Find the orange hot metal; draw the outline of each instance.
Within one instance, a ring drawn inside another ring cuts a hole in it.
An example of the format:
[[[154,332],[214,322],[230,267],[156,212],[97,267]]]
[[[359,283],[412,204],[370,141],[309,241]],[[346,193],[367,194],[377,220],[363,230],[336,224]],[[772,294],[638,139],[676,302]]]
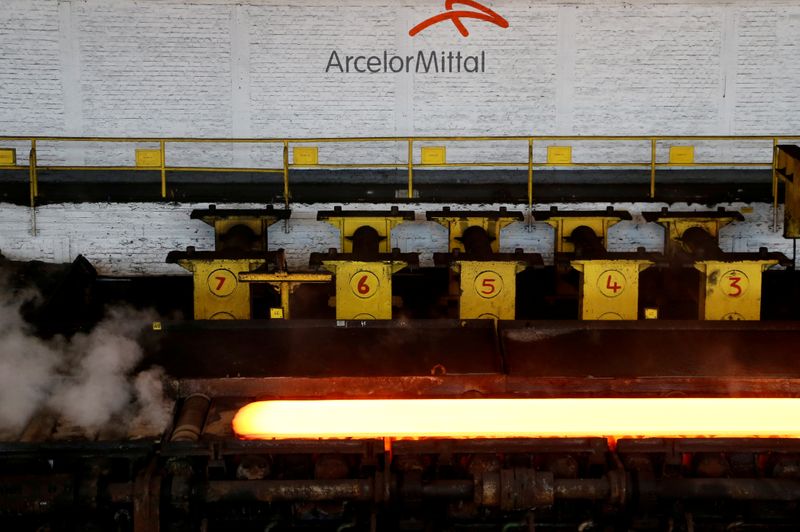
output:
[[[582,399],[445,399],[266,401],[250,403],[239,410],[233,421],[234,432],[240,437],[248,439],[329,438],[415,438],[438,437],[444,438],[587,437],[800,437],[800,399],[772,398],[633,398],[607,399],[586,398]]]

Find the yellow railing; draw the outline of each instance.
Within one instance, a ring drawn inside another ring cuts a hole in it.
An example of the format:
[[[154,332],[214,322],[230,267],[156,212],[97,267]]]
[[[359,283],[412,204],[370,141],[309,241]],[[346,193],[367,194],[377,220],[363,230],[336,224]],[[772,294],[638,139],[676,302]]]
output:
[[[650,171],[649,196],[655,198],[657,169],[665,167],[679,168],[728,167],[759,167],[773,169],[772,193],[776,207],[778,181],[775,170],[775,147],[782,141],[799,141],[800,136],[784,135],[766,135],[762,136],[474,136],[354,137],[330,138],[182,138],[11,136],[0,136],[0,149],[3,142],[30,142],[29,165],[0,166],[0,170],[29,170],[31,207],[35,205],[39,193],[38,172],[45,170],[114,170],[160,171],[161,198],[167,198],[167,172],[241,172],[282,174],[284,202],[290,203],[290,169],[309,168],[334,169],[360,169],[407,168],[407,198],[413,198],[415,168],[467,168],[482,167],[527,169],[527,197],[529,208],[533,203],[534,169],[546,167],[639,168]],[[46,142],[63,143],[123,143],[158,144],[160,153],[160,166],[39,166],[37,162],[37,146]],[[171,144],[272,144],[282,148],[282,166],[278,168],[210,167],[167,166],[167,147]],[[306,165],[290,162],[289,150],[292,145],[335,143],[388,143],[407,144],[407,160],[393,163],[337,163]],[[440,164],[414,163],[414,148],[417,143],[503,142],[507,141],[527,142],[527,160],[510,161],[444,162]],[[536,144],[554,142],[641,142],[646,148],[649,142],[650,159],[641,161],[615,162],[602,161],[557,163],[541,161],[534,158]],[[696,162],[678,163],[658,161],[657,150],[660,145],[668,146],[690,142],[737,142],[754,141],[772,142],[772,160],[733,162]]]

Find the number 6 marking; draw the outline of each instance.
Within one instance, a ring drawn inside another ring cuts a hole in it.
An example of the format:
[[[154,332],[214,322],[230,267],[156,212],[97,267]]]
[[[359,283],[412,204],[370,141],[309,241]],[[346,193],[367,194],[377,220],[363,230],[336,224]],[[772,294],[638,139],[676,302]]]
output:
[[[380,282],[377,276],[369,271],[363,270],[357,272],[350,277],[349,284],[353,294],[359,298],[364,299],[373,297],[379,290],[380,286]]]
[[[365,295],[369,293],[370,289],[369,285],[367,283],[368,277],[367,275],[363,275],[359,281],[357,285],[357,289],[360,294]]]

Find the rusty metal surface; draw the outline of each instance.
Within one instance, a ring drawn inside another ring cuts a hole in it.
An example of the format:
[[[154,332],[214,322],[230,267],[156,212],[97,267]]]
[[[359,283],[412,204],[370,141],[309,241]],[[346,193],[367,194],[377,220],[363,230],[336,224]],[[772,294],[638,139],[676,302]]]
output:
[[[232,377],[325,377],[354,376],[371,377],[412,375],[494,373],[502,370],[492,322],[488,321],[464,324],[458,321],[426,322],[345,322],[325,321],[291,322],[274,320],[270,322],[226,323],[197,322],[178,324],[163,323],[163,334],[153,333],[161,347],[148,358],[154,363],[164,366],[170,375],[178,379]]]
[[[430,320],[419,322],[348,322],[338,325],[331,321],[232,324],[219,322],[165,324],[164,331],[154,334],[160,341],[160,350],[152,354],[149,361],[166,366],[179,396],[202,393],[215,397],[381,397],[576,396],[794,396],[800,394],[800,363],[794,346],[800,343],[800,325],[792,322],[692,322],[688,321],[602,322],[500,322],[497,334],[491,321]]]
[[[741,380],[745,382],[755,378],[767,378],[792,380],[800,378],[800,360],[796,355],[796,346],[800,340],[800,327],[795,323],[762,322],[745,325],[741,323],[661,322],[588,323],[583,325],[563,322],[505,323],[501,330],[507,370],[513,377],[576,377],[621,379],[664,378],[668,380],[680,377],[692,378]]]

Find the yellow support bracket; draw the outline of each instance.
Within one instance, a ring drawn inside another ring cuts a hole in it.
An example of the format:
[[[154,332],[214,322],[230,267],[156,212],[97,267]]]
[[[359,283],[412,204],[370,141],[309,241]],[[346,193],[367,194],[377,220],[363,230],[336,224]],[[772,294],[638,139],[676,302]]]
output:
[[[281,308],[280,317],[283,319],[290,319],[291,315],[290,306],[290,297],[297,287],[303,284],[316,283],[326,283],[331,281],[333,276],[327,273],[309,273],[303,272],[293,273],[277,271],[272,273],[262,272],[244,272],[239,274],[239,281],[246,283],[266,283],[278,289],[281,297]]]
[[[201,220],[215,229],[215,250],[220,251],[233,247],[240,247],[246,243],[245,249],[249,251],[268,251],[268,228],[278,221],[288,219],[291,214],[291,210],[281,209],[275,209],[270,206],[265,209],[217,209],[215,205],[210,205],[208,209],[197,209],[192,211],[191,218]],[[243,244],[242,240],[250,241]]]
[[[400,211],[395,208],[389,211],[345,211],[337,207],[332,211],[318,211],[317,219],[331,224],[340,231],[340,253],[352,253],[353,249],[351,238],[359,228],[367,226],[376,230],[380,238],[379,247],[379,253],[386,253],[391,252],[391,231],[398,225],[406,221],[415,220],[415,213],[411,211]]]
[[[740,212],[722,210],[702,212],[671,212],[667,211],[642,213],[646,221],[658,223],[665,228],[665,236],[664,249],[667,256],[673,257],[678,250],[690,251],[682,242],[683,235],[690,228],[701,228],[715,239],[719,238],[720,230],[733,221],[740,221],[744,219]]]
[[[498,253],[500,248],[500,237],[502,229],[515,222],[524,221],[524,215],[520,212],[510,212],[503,208],[498,211],[451,211],[446,207],[445,210],[426,213],[426,219],[436,222],[448,229],[448,251],[465,251],[465,247],[460,240],[465,230],[471,227],[480,227],[484,229],[491,239],[491,248],[494,253]]]
[[[602,244],[606,247],[608,232],[610,227],[621,221],[632,219],[627,211],[615,211],[610,208],[605,211],[559,211],[555,208],[548,211],[533,213],[534,220],[543,221],[555,228],[555,254],[575,252],[575,246],[570,237],[575,229],[582,226],[590,228],[596,236],[602,239]]]

